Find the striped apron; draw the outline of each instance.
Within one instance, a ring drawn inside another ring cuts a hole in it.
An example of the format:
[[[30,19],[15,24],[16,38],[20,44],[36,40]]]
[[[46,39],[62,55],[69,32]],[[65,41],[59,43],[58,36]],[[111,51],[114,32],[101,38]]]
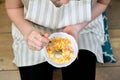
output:
[[[38,29],[43,32],[47,32],[47,33],[51,34],[55,32],[60,32],[64,26],[68,26],[66,25],[81,23],[85,21],[89,21],[91,18],[91,10],[92,2],[94,1],[88,0],[70,0],[70,2],[59,7],[57,7],[49,0],[22,0],[22,1],[24,5],[24,9],[25,13],[24,18],[32,23],[33,27],[34,28]],[[78,45],[79,49],[84,49],[88,50],[92,52],[96,55],[98,62],[103,63],[103,55],[101,46],[103,43],[104,33],[104,29],[102,15],[101,15],[98,17],[82,30],[79,34],[79,43]],[[19,67],[24,66],[28,66],[38,64],[46,61],[44,55],[45,51],[43,49],[40,51],[33,51],[28,48],[27,44],[24,40],[22,35],[13,22],[12,26],[12,30],[13,42],[14,59],[14,63]]]

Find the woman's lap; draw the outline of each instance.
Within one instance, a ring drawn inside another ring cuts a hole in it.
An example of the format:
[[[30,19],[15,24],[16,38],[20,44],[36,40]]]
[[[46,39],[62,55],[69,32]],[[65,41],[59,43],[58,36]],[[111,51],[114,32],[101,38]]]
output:
[[[63,80],[82,80],[80,79],[85,80],[95,80],[95,76],[96,64],[96,57],[92,52],[85,50],[80,50],[79,53],[78,58],[70,65],[64,68],[62,68],[62,74]],[[46,62],[42,63],[37,65],[25,67],[19,67],[20,74],[22,79],[20,80],[38,80],[42,79],[47,80],[52,80],[53,72],[53,70],[56,68],[54,67],[51,65],[50,65]]]

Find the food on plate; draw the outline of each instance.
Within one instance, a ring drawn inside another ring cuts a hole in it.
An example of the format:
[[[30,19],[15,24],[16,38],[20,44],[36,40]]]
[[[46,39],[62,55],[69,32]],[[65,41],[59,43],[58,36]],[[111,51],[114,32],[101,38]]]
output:
[[[73,57],[74,51],[72,45],[72,41],[67,37],[55,36],[53,37],[52,37],[50,42],[46,47],[46,49],[48,56],[53,62],[61,64],[61,63],[65,63],[69,62],[72,57]]]

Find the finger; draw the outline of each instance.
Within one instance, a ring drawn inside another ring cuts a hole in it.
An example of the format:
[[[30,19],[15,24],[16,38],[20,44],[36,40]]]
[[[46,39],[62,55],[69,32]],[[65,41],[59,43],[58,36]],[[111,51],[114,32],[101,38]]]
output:
[[[49,36],[47,35],[49,34],[44,35],[46,36],[46,37],[42,36],[41,35],[37,35],[33,37],[31,37],[30,41],[29,39],[29,44],[33,45],[31,46],[36,46],[37,47],[38,45],[38,48],[41,47],[45,46],[49,41],[49,39],[47,38],[45,38]]]
[[[48,37],[48,34],[44,35],[46,36],[37,36],[33,39],[35,44],[39,46],[43,45],[42,46],[44,45],[42,44],[46,44],[49,43],[50,40],[47,38],[45,37]]]
[[[35,46],[40,46],[38,47],[42,46],[42,42],[37,40],[36,38],[31,39],[33,40],[28,40],[27,44],[28,42],[28,45]]]
[[[34,37],[30,37],[28,40],[29,44],[32,44],[33,46],[37,45],[35,46],[41,46],[42,44],[41,40],[42,38],[40,35],[38,39],[35,35]]]
[[[50,40],[47,38],[43,37],[41,40],[41,42],[46,44],[49,43]]]
[[[37,48],[39,47],[28,46],[30,47],[28,48],[34,51],[38,51],[42,49],[42,47]]]
[[[34,51],[35,51],[35,48],[31,47],[33,46],[28,46],[29,48],[30,49]]]
[[[44,37],[48,38],[50,36],[48,35],[50,34],[46,33],[45,32]]]
[[[47,38],[43,36],[42,36],[38,38],[34,38],[33,41],[34,39],[33,43],[37,46],[39,47],[43,47],[48,43],[49,43],[50,40]],[[48,36],[47,34],[46,36]],[[39,39],[39,40],[38,41],[38,39]]]
[[[37,44],[35,41],[37,40],[31,41],[30,39],[28,42],[28,46],[31,46],[32,49],[32,47],[37,49],[40,50],[42,46],[42,43]]]

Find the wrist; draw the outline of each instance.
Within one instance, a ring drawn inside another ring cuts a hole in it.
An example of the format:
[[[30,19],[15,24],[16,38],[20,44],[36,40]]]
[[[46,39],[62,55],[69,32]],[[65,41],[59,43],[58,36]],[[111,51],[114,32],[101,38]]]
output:
[[[88,22],[83,22],[85,23],[80,23],[76,26],[77,28],[78,33],[83,29],[90,23]]]

